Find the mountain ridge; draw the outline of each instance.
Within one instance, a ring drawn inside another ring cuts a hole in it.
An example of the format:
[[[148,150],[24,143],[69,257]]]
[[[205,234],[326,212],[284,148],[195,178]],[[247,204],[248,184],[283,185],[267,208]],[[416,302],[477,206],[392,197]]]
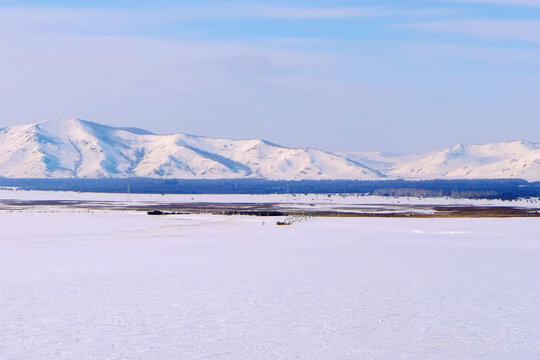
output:
[[[407,180],[454,179],[503,179],[517,178],[532,181],[540,181],[540,144],[524,140],[513,140],[515,141],[498,142],[483,144],[457,144],[446,149],[415,155],[398,155],[379,152],[362,151],[356,152],[340,152],[341,156],[362,162],[367,165],[384,173],[390,178],[399,178]]]
[[[99,178],[106,177],[137,177],[218,179],[223,178],[255,178],[289,180],[316,179],[360,179],[369,180],[385,178],[381,173],[334,154],[311,148],[288,148],[260,139],[236,140],[206,137],[180,133],[176,134],[157,135],[143,129],[131,128],[119,128],[79,119],[55,119],[28,125],[17,125],[0,130],[0,175],[6,177],[32,178],[63,177]]]
[[[442,150],[416,155],[404,155],[375,151],[338,152],[334,153],[308,147],[295,148],[285,147],[263,139],[238,139],[215,138],[182,133],[172,134],[155,134],[147,130],[133,127],[115,127],[79,119],[51,119],[32,124],[0,128],[0,176],[14,178],[87,178],[142,177],[188,179],[219,179],[256,178],[274,180],[376,180],[396,179],[417,180],[442,179],[487,179],[518,178],[530,181],[540,181],[540,144],[524,140],[478,144],[459,144]]]

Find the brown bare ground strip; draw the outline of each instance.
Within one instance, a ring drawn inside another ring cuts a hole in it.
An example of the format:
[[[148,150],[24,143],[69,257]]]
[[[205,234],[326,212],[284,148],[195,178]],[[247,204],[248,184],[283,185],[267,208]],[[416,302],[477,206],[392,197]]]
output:
[[[269,203],[223,203],[201,202],[175,203],[120,203],[112,201],[42,200],[0,200],[0,210],[19,210],[38,209],[42,207],[52,207],[97,210],[160,212],[164,215],[177,213],[231,215],[272,216],[303,216],[301,215],[332,217],[378,217],[401,218],[411,217],[418,218],[462,218],[471,217],[475,218],[496,217],[540,217],[540,208],[525,208],[509,206],[473,206],[451,205],[422,205],[384,204],[367,206],[360,204],[353,207],[338,207],[327,210],[322,210],[315,208],[299,208],[295,204]]]

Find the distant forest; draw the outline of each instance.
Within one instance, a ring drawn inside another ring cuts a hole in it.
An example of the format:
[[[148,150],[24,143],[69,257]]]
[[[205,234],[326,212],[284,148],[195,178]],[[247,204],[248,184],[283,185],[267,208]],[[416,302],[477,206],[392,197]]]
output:
[[[0,187],[15,187],[25,190],[44,190],[90,192],[180,194],[267,194],[302,193],[333,194],[352,194],[392,196],[475,198],[500,199],[508,200],[522,198],[540,197],[540,182],[530,183],[524,180],[515,179],[479,180],[435,180],[417,181],[395,180],[370,181],[332,180],[308,180],[292,181],[248,179],[196,180],[142,178],[104,179],[22,179],[0,178]]]

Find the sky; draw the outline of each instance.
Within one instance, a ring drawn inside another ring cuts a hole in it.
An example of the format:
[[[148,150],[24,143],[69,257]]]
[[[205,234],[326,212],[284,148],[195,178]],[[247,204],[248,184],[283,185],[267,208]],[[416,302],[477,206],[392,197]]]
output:
[[[50,118],[79,118],[114,126],[136,126],[158,133],[184,133],[227,138],[262,138],[285,146],[321,148],[330,151],[379,150],[398,153],[420,153],[464,143],[481,143],[522,139],[540,143],[540,0],[354,1],[335,0],[243,1],[182,0],[124,1],[18,1],[0,0],[0,127],[35,122]]]

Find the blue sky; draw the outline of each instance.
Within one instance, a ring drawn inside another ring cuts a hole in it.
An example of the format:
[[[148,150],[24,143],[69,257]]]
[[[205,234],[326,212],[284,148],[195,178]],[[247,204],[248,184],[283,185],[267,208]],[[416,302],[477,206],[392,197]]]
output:
[[[540,0],[388,1],[49,1],[0,1],[0,97],[0,126],[36,122],[45,118],[75,117],[117,126],[138,126],[160,133],[182,132],[219,137],[242,138],[263,138],[288,146],[307,146],[336,151],[375,149],[406,153],[428,151],[460,143],[477,143],[522,139],[540,142]]]

